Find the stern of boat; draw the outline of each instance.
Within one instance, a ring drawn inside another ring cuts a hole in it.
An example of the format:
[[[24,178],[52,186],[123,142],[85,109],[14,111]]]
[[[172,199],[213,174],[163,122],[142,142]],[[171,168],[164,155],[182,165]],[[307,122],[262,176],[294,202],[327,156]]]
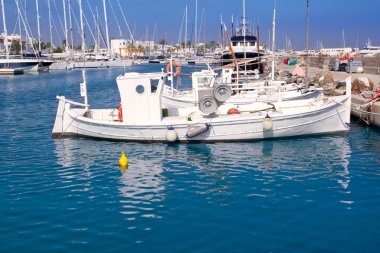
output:
[[[57,96],[58,101],[59,99],[57,111],[53,128],[52,133],[52,137],[55,138],[59,138],[64,132],[64,118],[66,102],[64,96],[61,97]]]

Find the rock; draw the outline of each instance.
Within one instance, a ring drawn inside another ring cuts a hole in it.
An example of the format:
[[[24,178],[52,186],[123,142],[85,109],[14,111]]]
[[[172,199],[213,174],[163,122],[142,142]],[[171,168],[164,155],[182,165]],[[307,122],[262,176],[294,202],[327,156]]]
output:
[[[352,81],[352,91],[358,93],[362,93],[366,91],[374,91],[374,84],[371,80],[366,77],[360,77]]]
[[[330,71],[326,71],[328,72],[325,72],[324,77],[324,81],[323,79],[324,84],[330,84],[334,83],[334,79],[332,73]]]

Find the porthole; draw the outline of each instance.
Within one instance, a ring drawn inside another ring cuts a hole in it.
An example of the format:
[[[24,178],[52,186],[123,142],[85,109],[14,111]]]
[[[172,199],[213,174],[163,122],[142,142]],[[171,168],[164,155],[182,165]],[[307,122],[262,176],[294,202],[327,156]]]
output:
[[[143,94],[145,90],[144,91],[144,86],[140,85],[139,85],[137,86],[136,87],[136,92],[139,94]]]

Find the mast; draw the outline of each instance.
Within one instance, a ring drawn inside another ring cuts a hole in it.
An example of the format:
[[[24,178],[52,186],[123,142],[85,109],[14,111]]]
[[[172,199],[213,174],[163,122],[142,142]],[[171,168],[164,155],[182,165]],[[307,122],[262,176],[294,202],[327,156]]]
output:
[[[41,35],[40,26],[40,22],[39,7],[38,0],[36,0],[36,7],[37,23],[37,29],[38,43],[38,47],[39,53],[40,55],[42,50],[41,47]]]
[[[49,25],[50,41],[50,51],[51,55],[53,53],[52,48],[53,44],[52,33],[51,15],[51,11],[50,0],[48,0],[48,9],[49,21]]]
[[[233,37],[234,35],[234,17],[232,14],[231,23],[231,33]]]
[[[67,53],[68,49],[68,31],[67,27],[66,8],[66,0],[63,0],[63,4],[64,20],[65,36],[65,50]]]
[[[72,21],[71,10],[71,0],[68,0],[69,17],[70,34],[71,40],[71,55],[72,59],[74,55],[74,50],[73,33]]]
[[[26,15],[27,7],[27,3],[25,0],[24,11],[24,19],[25,35],[25,51],[28,52],[28,41],[29,39],[28,34],[27,17],[27,13]],[[22,37],[20,33],[20,42],[21,50],[22,48]],[[21,51],[21,56],[22,54],[22,50]],[[22,15],[21,12],[20,15]]]
[[[274,72],[275,64],[275,38],[276,22],[276,0],[275,0],[275,4],[273,16],[273,21],[272,41],[272,69],[271,73],[272,81],[274,80],[274,76],[275,70]]]
[[[184,43],[185,51],[185,55],[186,53],[187,44],[187,40],[188,24],[188,11],[187,6],[186,4],[185,11],[185,38],[184,36],[185,44]]]
[[[257,59],[258,64],[257,64],[259,71],[260,69],[260,60],[261,62],[260,55],[260,32],[259,25],[257,25],[256,34],[257,32],[257,53],[258,51],[257,57],[258,61]]]
[[[223,26],[223,22],[222,15],[220,15],[221,27],[221,43],[222,51],[224,48],[224,39]]]
[[[198,0],[195,0],[195,46],[194,50],[195,49],[194,51],[196,54],[197,50],[197,29],[198,31],[197,26],[197,18],[198,12],[197,14],[198,10],[197,11],[198,7]]]
[[[306,20],[306,50],[305,67],[305,77],[306,85],[308,88],[309,84],[308,76],[309,60],[309,56],[308,58],[309,50],[309,0],[307,0]]]
[[[22,59],[23,57],[23,50],[22,41],[22,37],[21,22],[22,24],[21,19],[19,14],[18,16],[19,26],[20,42],[20,50],[21,48],[20,53]],[[18,1],[20,0],[16,0]]]
[[[81,91],[81,96],[85,98],[84,99],[85,109],[87,110],[89,109],[88,104],[87,89],[86,82],[85,63],[86,59],[85,50],[85,41],[84,28],[83,17],[82,0],[77,0],[79,1],[80,13],[80,19],[81,33],[82,45],[83,63],[82,75],[83,81],[80,85]]]
[[[105,25],[106,33],[107,53],[108,57],[111,57],[110,42],[109,36],[108,23],[107,13],[106,4],[106,0],[103,0],[103,5],[104,15]]]
[[[343,28],[342,35],[342,45],[344,49],[346,47],[345,38],[345,33]]]
[[[4,44],[6,51],[6,59],[9,59],[9,54],[8,39],[6,23],[5,12],[4,4],[4,0],[1,0],[2,8],[3,27],[4,33]]]
[[[243,46],[244,50],[244,59],[248,58],[246,56],[246,28],[247,30],[246,23],[246,11],[245,0],[243,0],[243,23],[242,32],[244,47]],[[245,69],[243,70],[247,71],[247,65],[245,62],[244,67]]]

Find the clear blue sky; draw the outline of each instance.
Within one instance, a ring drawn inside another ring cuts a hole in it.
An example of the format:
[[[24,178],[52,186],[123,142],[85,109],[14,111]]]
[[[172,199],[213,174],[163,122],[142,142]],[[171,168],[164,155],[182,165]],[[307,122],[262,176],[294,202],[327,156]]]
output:
[[[344,30],[346,46],[355,47],[357,39],[362,48],[370,37],[373,45],[380,45],[380,0],[310,0],[310,48],[316,47],[317,41],[322,41],[325,47],[343,47],[343,30]],[[188,7],[189,37],[193,26],[195,7],[195,0],[119,0],[127,20],[134,31],[136,39],[143,40],[147,38],[147,31],[151,40],[156,23],[157,27],[154,39],[158,41],[165,38],[171,43],[177,43],[186,4]],[[289,38],[296,49],[303,49],[305,45],[306,0],[277,0],[277,44],[279,48],[285,48],[285,37]],[[230,28],[232,14],[236,18],[242,17],[242,0],[198,0],[198,26],[201,22],[201,17],[204,9],[204,18],[200,41],[220,40],[220,14]],[[246,12],[252,26],[259,24],[261,32],[261,39],[267,42],[272,23],[274,0],[246,0]],[[63,24],[62,0],[51,0],[52,15],[54,19],[53,40],[58,44],[64,37],[58,16],[60,16]],[[20,31],[15,26],[17,15],[17,9],[14,0],[4,0],[6,9],[8,33]],[[82,0],[85,14],[89,20],[91,29],[94,30],[93,21],[88,3],[90,3],[94,12],[98,6],[99,16],[103,21],[102,0]],[[41,21],[44,41],[49,41],[49,33],[47,0],[39,0]],[[28,21],[33,33],[36,34],[35,0],[26,0]],[[116,0],[106,0],[111,2],[122,30],[123,36],[128,37],[127,29]],[[111,37],[119,37],[119,33],[111,7],[108,2],[108,12],[110,32]],[[77,0],[72,0],[75,13],[79,23]],[[90,41],[90,35],[87,29],[87,37]],[[25,4],[25,0],[19,0]],[[77,29],[74,21],[74,29]],[[79,37],[76,31],[77,41]]]

